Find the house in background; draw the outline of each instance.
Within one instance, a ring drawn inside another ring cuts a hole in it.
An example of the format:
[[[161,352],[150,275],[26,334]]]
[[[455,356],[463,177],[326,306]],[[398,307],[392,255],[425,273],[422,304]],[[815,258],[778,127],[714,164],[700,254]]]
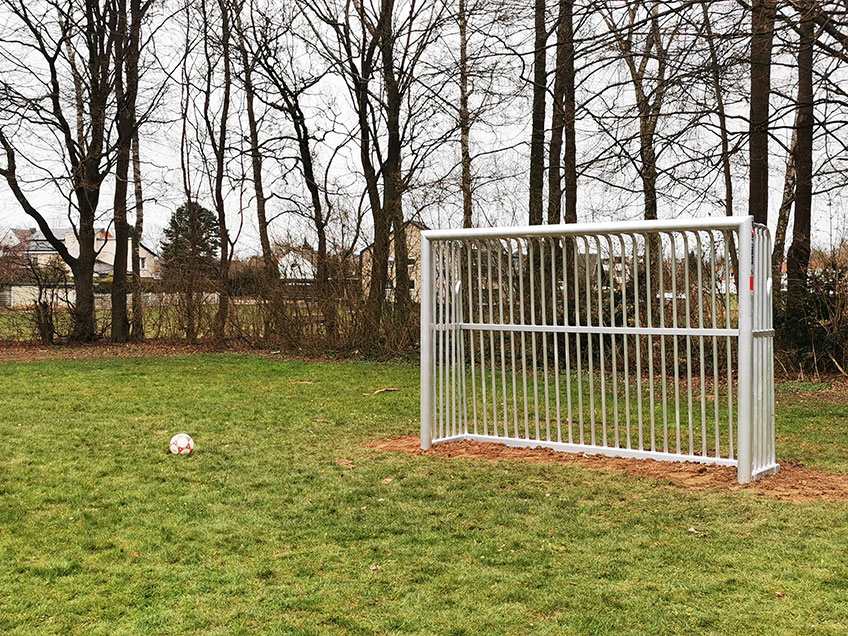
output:
[[[16,250],[24,257],[35,264],[41,266],[57,260],[61,262],[61,258],[58,253],[48,241],[41,231],[36,228],[12,228],[0,240],[0,250]],[[105,277],[113,274],[116,245],[115,237],[103,228],[95,230],[95,277]],[[141,244],[139,249],[140,273],[142,278],[151,279],[158,275],[158,256],[153,250]],[[79,242],[75,232],[69,228],[59,228],[53,230],[54,235],[62,241],[70,254],[76,258],[79,254]],[[127,273],[131,275],[131,239],[128,239],[128,256]]]
[[[302,244],[290,243],[279,243],[275,248],[283,293],[288,297],[305,300],[315,299],[317,291],[319,262],[318,252],[305,240]],[[359,298],[361,286],[356,272],[357,264],[355,259],[336,252],[329,252],[326,256],[327,274],[329,278],[329,293],[338,300]]]
[[[415,302],[420,302],[421,270],[421,231],[429,229],[418,221],[407,221],[404,225],[408,254],[408,260],[405,266],[409,269],[410,287],[410,297]],[[372,243],[360,251],[360,276],[363,292],[367,294],[370,287],[374,245]],[[394,258],[394,231],[389,236],[389,249],[388,272],[386,287],[386,296],[388,300],[393,300],[396,287],[396,279],[397,265]]]
[[[16,266],[7,269],[0,283],[0,307],[12,308],[30,306],[47,298],[50,303],[74,303],[74,293],[70,269],[40,230],[33,228],[13,228],[0,237],[0,256],[11,256]],[[95,246],[96,254],[94,268],[95,279],[103,279],[113,274],[116,242],[113,235],[104,229],[97,229],[95,235]],[[139,250],[140,271],[142,279],[152,279],[158,277],[158,258],[155,252],[142,244]],[[75,257],[79,255],[79,241],[73,229],[53,229],[54,235],[62,241],[70,254]],[[127,274],[131,274],[131,240],[129,238]]]
[[[317,274],[317,253],[308,242],[304,241],[301,245],[290,243],[280,243],[277,247],[277,261],[281,278],[286,281],[293,280],[303,280],[314,281]]]

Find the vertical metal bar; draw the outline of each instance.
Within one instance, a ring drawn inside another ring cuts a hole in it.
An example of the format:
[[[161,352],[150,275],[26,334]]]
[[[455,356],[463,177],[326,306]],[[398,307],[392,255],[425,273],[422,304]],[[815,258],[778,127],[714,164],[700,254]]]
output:
[[[557,442],[562,442],[561,407],[559,368],[558,337],[555,331],[552,335],[553,345],[553,361],[555,378],[555,382],[557,434]],[[551,301],[552,321],[554,326],[558,325],[557,316],[557,294],[556,292],[558,281],[556,258],[557,254],[556,243],[556,239],[551,238]]]
[[[774,383],[774,357],[773,353],[774,341],[774,335],[768,335],[769,349],[769,371],[770,393],[769,391],[771,409],[769,418],[770,420],[771,432],[770,437],[772,445],[771,452],[771,457],[772,463],[776,463],[776,429]],[[768,289],[769,293],[768,304],[768,329],[774,330],[773,317],[773,291],[775,282],[773,278],[771,269],[769,267],[769,284]],[[768,253],[771,254],[773,248],[770,236],[769,239]],[[781,284],[778,279],[777,284]]]
[[[665,335],[660,335],[661,355],[662,408],[663,418],[663,452],[668,452],[668,412],[667,379],[666,352]],[[659,265],[659,303],[658,308],[661,329],[665,327],[665,295],[664,272],[665,267],[664,250],[662,246],[662,235],[657,233],[660,253],[656,255]]]
[[[679,357],[679,348],[678,335],[673,337],[673,358],[675,410],[676,448],[676,453],[681,454],[681,428],[680,405],[680,392],[679,369],[678,365]],[[670,271],[672,306],[672,313],[673,327],[678,328],[677,266],[676,247],[676,240],[673,233],[669,233],[671,253]]]
[[[445,437],[445,318],[445,241],[439,241],[437,250],[439,254],[437,262],[438,271],[436,277],[436,303],[438,310],[436,317],[439,327],[439,438]]]
[[[735,451],[733,396],[733,373],[731,336],[726,336],[726,365],[727,387],[728,421],[729,458],[736,458]],[[732,320],[730,298],[732,281],[731,270],[732,263],[730,257],[730,244],[732,233],[724,231],[724,246],[725,300],[725,327],[731,330]],[[740,274],[737,270],[736,274],[738,279]]]
[[[526,342],[525,331],[521,330],[521,348],[522,366],[523,388],[524,424],[525,434],[525,439],[529,439],[529,417],[528,394]],[[519,285],[520,315],[521,325],[525,324],[524,287],[524,253],[519,242]],[[528,240],[528,259],[530,254]]]
[[[651,451],[656,451],[656,421],[655,398],[654,362],[653,345],[653,336],[648,336],[647,338],[649,381],[649,404],[651,429],[650,433],[651,441],[650,447]],[[646,280],[647,324],[648,328],[653,328],[653,295],[651,283],[651,275],[650,236],[644,236],[645,244],[646,266]],[[640,437],[640,448],[643,448]],[[660,266],[662,266],[662,260],[660,257]]]
[[[596,445],[596,421],[594,391],[594,377],[593,344],[591,334],[587,334],[588,381],[590,417],[590,437],[592,445]],[[585,262],[585,288],[586,314],[587,326],[592,326],[591,309],[591,289],[589,276],[590,262],[590,254],[589,241],[584,236]]]
[[[757,442],[754,454],[753,470],[759,470],[765,466],[765,447],[766,439],[764,427],[765,415],[765,343],[764,338],[758,337],[754,340],[755,354],[754,361],[755,379],[755,391],[756,409],[753,424],[755,438]],[[754,247],[755,261],[753,267],[753,271],[755,291],[754,295],[755,313],[753,326],[754,330],[761,330],[764,323],[764,304],[763,293],[764,289],[762,271],[762,253],[763,235],[760,227],[755,226]]]
[[[763,418],[761,424],[761,428],[763,436],[763,453],[762,458],[763,466],[770,464],[769,458],[770,450],[769,427],[768,416],[770,408],[768,393],[768,377],[769,363],[768,340],[765,336],[760,338],[763,359],[762,364]],[[762,312],[761,321],[762,329],[766,329],[768,324],[768,285],[767,263],[770,252],[768,248],[768,230],[764,226],[761,230],[761,263],[760,268]]]
[[[508,424],[508,416],[509,406],[507,388],[505,353],[505,338],[504,333],[501,329],[499,333],[500,346],[501,364],[502,396],[503,396],[503,435],[509,437]],[[503,244],[501,240],[497,240],[498,252],[497,258],[498,278],[498,301],[499,309],[498,314],[500,325],[504,324],[503,282]]]
[[[767,391],[769,362],[767,348],[767,337],[760,338],[762,355],[762,381],[763,407],[762,420],[760,425],[763,438],[763,454],[761,458],[764,467],[769,464],[769,452],[770,444],[768,436],[768,415],[769,407]],[[768,309],[767,284],[767,259],[769,253],[767,247],[767,230],[764,226],[761,230],[760,245],[760,269],[759,273],[761,282],[761,328],[766,330]]]
[[[469,433],[468,416],[467,376],[466,365],[465,338],[465,331],[459,326],[457,326],[457,333],[459,341],[460,377],[460,386],[462,409],[462,434],[466,435]],[[458,325],[466,321],[464,319],[465,314],[464,309],[463,291],[462,282],[462,267],[463,261],[462,257],[465,246],[464,242],[458,241],[457,244],[456,267],[457,293],[457,319]]]
[[[431,256],[432,246],[425,233],[421,235],[421,276],[422,274],[420,340],[421,344],[420,373],[421,392],[420,399],[420,447],[424,450],[428,450],[432,443],[432,413],[433,379],[431,372],[431,367],[433,356],[432,322],[433,300],[432,295],[433,277]]]
[[[692,355],[691,344],[692,338],[690,334],[685,335],[686,349],[687,371],[687,407],[688,423],[689,445],[689,455],[694,454],[694,428],[693,405],[692,374]],[[681,232],[683,239],[685,291],[685,312],[686,316],[685,323],[687,329],[691,328],[691,310],[690,295],[691,289],[688,240],[688,232]]]
[[[489,432],[488,421],[488,408],[485,363],[485,341],[484,330],[479,330],[480,364],[482,409],[484,435],[488,436]],[[484,321],[483,306],[483,290],[482,259],[483,241],[477,241],[477,289],[478,295],[478,322],[482,324]]]
[[[708,456],[707,441],[706,406],[706,393],[705,358],[704,335],[699,335],[699,360],[700,382],[701,421],[702,437],[702,456]],[[704,329],[704,306],[703,271],[703,247],[700,231],[695,232],[697,253],[698,257],[697,262],[698,308],[698,323],[699,329]]]
[[[752,366],[753,362],[752,333],[752,301],[749,285],[751,273],[752,247],[752,218],[748,217],[741,225],[738,232],[738,252],[739,274],[737,281],[739,334],[738,341],[738,422],[737,427],[738,437],[737,450],[738,454],[737,477],[739,483],[746,483],[752,480],[753,459],[752,452]]]
[[[496,356],[494,332],[489,330],[490,357],[491,367],[491,387],[492,391],[493,421],[494,436],[498,436],[498,414],[497,407]],[[489,323],[494,324],[493,284],[492,271],[492,260],[491,253],[493,241],[486,241],[487,267],[488,301],[488,307]]]
[[[619,413],[617,363],[617,343],[615,335],[611,335],[610,341],[612,376],[611,380],[612,384],[614,431],[615,448],[620,448]],[[614,291],[617,284],[617,275],[616,271],[613,244],[610,235],[606,235],[609,252],[608,258],[610,271],[609,276],[609,296],[610,326],[614,328],[616,326],[614,301]],[[623,310],[627,305],[622,305]],[[622,276],[624,271],[622,267]]]
[[[642,391],[641,346],[641,335],[634,335],[636,375],[637,414],[638,436],[638,448],[644,451],[643,438],[643,414]],[[633,250],[632,255],[633,283],[634,315],[634,326],[638,328],[641,327],[639,300],[639,272],[638,249],[637,238],[635,234],[630,234]]]
[[[518,413],[517,390],[515,338],[515,330],[510,330],[510,362],[512,381],[513,413],[514,433],[514,437],[519,438],[518,425]],[[515,292],[513,258],[513,244],[512,239],[508,239],[509,251],[508,277],[509,285],[509,318],[510,324],[515,324],[514,305]],[[520,258],[520,242],[517,241],[519,256]]]
[[[622,334],[623,362],[624,388],[625,405],[626,447],[632,449],[631,436],[631,417],[629,351],[627,334]],[[622,326],[626,328],[629,324],[629,318],[627,310],[627,297],[626,293],[627,285],[626,274],[628,271],[626,255],[626,245],[622,235],[618,235],[621,253],[621,288]]]
[[[460,349],[461,328],[460,323],[461,286],[457,268],[457,260],[459,256],[458,241],[452,241],[451,273],[452,285],[451,291],[453,314],[452,318],[453,322],[452,330],[453,344],[453,370],[454,380],[453,387],[454,397],[452,402],[455,413],[454,420],[454,435],[462,433],[461,389],[462,383]]]
[[[531,332],[533,375],[534,405],[535,433],[535,439],[540,439],[539,402],[538,385],[538,359],[537,354],[536,331]],[[531,324],[536,325],[535,296],[535,272],[531,270],[536,266],[533,245],[533,239],[528,240],[529,260],[528,264],[531,269],[530,276],[530,300]]]
[[[446,270],[446,298],[448,305],[448,312],[449,328],[447,332],[449,341],[449,376],[450,380],[449,387],[450,394],[448,402],[450,413],[450,435],[454,436],[457,432],[456,418],[457,412],[456,395],[457,373],[456,336],[455,296],[453,275],[455,242],[451,241],[447,243],[448,266]]]
[[[775,452],[774,448],[775,440],[773,409],[773,345],[771,335],[763,338],[765,362],[764,371],[766,375],[765,382],[766,417],[765,428],[767,437],[766,462],[770,465],[775,463]],[[770,233],[768,228],[764,228],[764,244],[763,253],[764,265],[763,270],[764,288],[764,304],[765,308],[764,321],[764,329],[772,329],[772,277],[768,262],[772,250]]]
[[[768,392],[769,408],[768,419],[770,448],[769,455],[770,464],[774,464],[776,460],[776,434],[774,384],[774,370],[773,335],[769,335],[767,339],[768,381]],[[773,287],[775,283],[773,279],[771,267],[766,266],[767,277],[768,275],[766,304],[767,308],[767,319],[766,328],[773,331]],[[772,245],[770,233],[766,229],[767,239],[766,255],[772,253]]]
[[[602,434],[603,446],[607,446],[607,421],[605,355],[605,349],[604,334],[598,334],[599,346],[599,369],[602,424]],[[602,250],[599,238],[594,236],[597,252],[596,265],[597,291],[597,320],[599,326],[605,326],[602,296],[603,281],[602,270]]]
[[[720,421],[719,416],[720,395],[719,397],[718,343],[716,336],[712,336],[713,368],[713,400],[715,447],[715,457],[721,457]],[[710,280],[711,326],[714,330],[717,326],[717,304],[716,297],[718,292],[716,284],[716,246],[714,233],[709,231],[710,247]]]
[[[549,384],[548,353],[548,338],[545,332],[540,334],[542,339],[543,361],[543,374],[545,406],[546,440],[550,442],[550,407]],[[546,277],[545,238],[540,238],[539,243],[540,295],[541,324],[547,325],[546,296]]]
[[[570,340],[568,332],[563,334],[566,363],[566,392],[568,427],[568,442],[573,444],[573,420],[572,397],[571,386],[572,382],[570,360],[571,356],[570,351]],[[563,302],[563,324],[569,325],[568,279],[569,277],[567,253],[566,247],[568,238],[564,236],[562,240]]]
[[[450,252],[450,241],[442,242],[442,271],[441,275],[442,285],[442,331],[444,335],[443,357],[444,365],[444,419],[442,436],[447,437],[451,435],[451,419],[452,415],[451,402],[451,384],[452,380],[451,365],[451,315],[450,270],[449,266]],[[396,262],[396,267],[400,266]]]
[[[469,329],[468,337],[470,353],[472,400],[473,431],[475,435],[478,433],[477,392],[477,388],[475,362],[475,335],[473,331]],[[473,321],[474,317],[473,304],[473,291],[472,252],[472,244],[469,240],[463,242],[466,251],[467,271],[467,284],[468,312],[469,320]],[[481,353],[481,364],[482,362],[482,351]]]
[[[579,430],[579,438],[581,444],[585,443],[584,418],[583,386],[582,377],[581,334],[575,333],[576,347],[576,358],[577,380]],[[580,296],[579,283],[578,260],[579,252],[576,236],[573,240],[574,246],[574,253],[573,266],[575,287],[574,292],[575,316],[576,325],[580,327]],[[585,255],[584,263],[589,256]]]
[[[752,472],[760,469],[761,451],[761,422],[762,392],[761,387],[762,365],[761,338],[752,339],[753,358],[752,425]],[[755,226],[752,235],[752,247],[753,251],[751,279],[750,286],[752,294],[752,331],[760,328],[761,320],[760,288],[759,253],[760,233]]]

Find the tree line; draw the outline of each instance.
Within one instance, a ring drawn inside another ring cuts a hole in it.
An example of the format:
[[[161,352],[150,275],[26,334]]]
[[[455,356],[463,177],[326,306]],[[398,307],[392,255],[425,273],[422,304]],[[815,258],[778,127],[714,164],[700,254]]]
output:
[[[145,166],[154,166],[165,136],[178,165],[178,196],[184,211],[207,206],[217,219],[215,341],[226,341],[231,301],[228,282],[234,255],[247,227],[255,227],[267,282],[267,303],[281,307],[275,235],[288,232],[315,244],[315,288],[328,343],[337,339],[339,312],[333,284],[338,261],[351,258],[365,242],[374,245],[371,275],[357,325],[370,338],[391,324],[408,324],[414,308],[407,267],[395,266],[395,293],[386,297],[391,265],[408,262],[405,222],[414,219],[467,227],[495,223],[570,223],[584,220],[685,215],[746,214],[775,228],[773,266],[779,280],[785,259],[790,287],[780,307],[800,313],[808,287],[814,200],[840,195],[844,187],[848,13],[843,2],[806,0],[554,0],[294,0],[3,0],[0,82],[0,171],[15,202],[32,218],[72,272],[76,295],[70,339],[84,341],[96,338],[94,294],[95,225],[108,221],[117,243],[111,296],[111,340],[145,337],[137,250],[144,232]],[[72,255],[52,232],[38,192],[44,188],[64,204],[79,239],[79,255]],[[282,308],[266,329],[285,331],[286,313]]]

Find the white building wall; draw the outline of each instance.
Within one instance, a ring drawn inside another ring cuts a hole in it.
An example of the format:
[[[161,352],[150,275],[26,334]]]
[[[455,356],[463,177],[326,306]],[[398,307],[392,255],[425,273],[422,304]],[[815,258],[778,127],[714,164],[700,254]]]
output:
[[[115,257],[116,242],[114,238],[103,239],[96,235],[95,240],[95,251],[99,252],[95,259],[113,265]],[[153,278],[157,271],[155,255],[149,250],[142,245],[139,250],[140,259],[143,259],[143,265],[140,269],[141,276],[144,278]],[[70,254],[76,258],[79,254],[79,243],[76,236],[73,231],[67,231],[64,236],[64,242]],[[127,272],[131,272],[132,239],[128,239],[128,261]]]

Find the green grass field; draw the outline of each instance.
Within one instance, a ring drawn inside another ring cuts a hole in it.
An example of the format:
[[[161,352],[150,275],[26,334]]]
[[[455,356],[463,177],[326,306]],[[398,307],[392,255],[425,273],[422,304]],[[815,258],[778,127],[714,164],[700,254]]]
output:
[[[848,634],[848,502],[785,503],[747,491],[692,493],[622,473],[588,471],[577,466],[416,457],[365,448],[363,442],[417,430],[417,368],[398,364],[285,362],[249,355],[200,355],[179,357],[0,363],[0,634],[229,634]],[[786,385],[778,391],[778,459],[800,461],[836,472],[848,472],[848,400],[820,399],[820,385]],[[194,435],[198,451],[191,457],[168,456],[167,439],[180,430]],[[371,394],[389,386],[399,391]]]

